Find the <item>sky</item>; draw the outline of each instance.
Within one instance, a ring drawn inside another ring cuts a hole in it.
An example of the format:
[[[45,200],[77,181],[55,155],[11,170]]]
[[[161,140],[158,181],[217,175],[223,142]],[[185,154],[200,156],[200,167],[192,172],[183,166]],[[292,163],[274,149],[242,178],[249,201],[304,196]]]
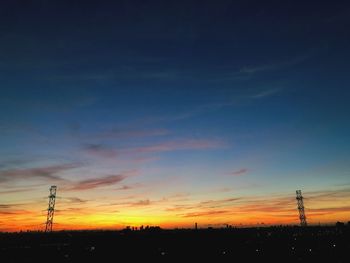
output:
[[[308,224],[328,224],[350,220],[350,129],[349,115],[350,5],[347,1],[218,1],[143,1],[139,0],[109,1],[30,1],[6,0],[1,2],[0,17],[0,231],[43,230],[45,226],[50,185],[58,186],[53,229],[121,229],[127,226],[158,225],[164,228],[192,227],[196,221],[199,227],[248,226],[299,224],[295,190],[302,189]]]

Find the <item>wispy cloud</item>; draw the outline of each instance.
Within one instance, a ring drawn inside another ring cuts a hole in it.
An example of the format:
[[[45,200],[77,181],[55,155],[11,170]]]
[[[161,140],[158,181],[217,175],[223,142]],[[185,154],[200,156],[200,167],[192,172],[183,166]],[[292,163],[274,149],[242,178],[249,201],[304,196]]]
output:
[[[236,197],[238,198],[231,198],[216,200],[209,200],[200,202],[199,205],[200,207],[213,206],[217,207],[220,206],[224,206],[228,204],[241,200],[241,198]]]
[[[347,186],[334,190],[318,191],[314,191],[306,193],[305,198],[307,200],[319,202],[326,202],[331,200],[334,201],[340,201],[350,197],[350,188]]]
[[[247,168],[244,168],[237,170],[230,173],[230,175],[235,176],[241,176],[247,173],[248,171],[248,169]]]
[[[236,101],[232,101],[230,100],[228,101],[223,101],[215,103],[211,103],[200,105],[197,106],[193,108],[186,111],[180,112],[176,114],[165,116],[151,116],[143,119],[138,122],[142,123],[156,123],[180,121],[196,117],[201,115],[207,113],[219,110],[223,108],[223,107],[235,105]]]
[[[181,215],[181,216],[186,218],[191,217],[203,217],[216,215],[220,215],[229,213],[229,211],[225,210],[211,210],[213,211],[208,211],[194,212],[186,213]]]
[[[0,168],[1,170],[17,168],[27,164],[31,162],[35,161],[35,158],[31,157],[32,158],[20,158],[8,159],[4,159],[7,157],[3,158],[2,159],[0,164]],[[0,127],[0,131],[2,128],[3,127]]]
[[[124,201],[112,203],[106,204],[101,205],[104,206],[111,206],[124,207],[131,208],[136,207],[149,206],[149,205],[158,203],[161,201],[152,201],[148,199],[139,199],[141,200],[133,201]],[[136,197],[134,196],[129,196],[126,198],[120,198],[120,200],[126,200],[133,199]]]
[[[32,179],[40,179],[56,181],[64,181],[58,174],[62,172],[76,168],[80,166],[80,164],[74,163],[64,164],[42,167],[31,168],[21,169],[13,169],[0,171],[0,183],[1,183],[23,179],[27,180]]]
[[[166,141],[149,145],[137,147],[129,147],[119,148],[118,151],[110,147],[100,144],[84,144],[82,147],[83,151],[96,156],[104,158],[114,158],[118,156],[128,155],[133,154],[135,158],[131,159],[130,161],[135,164],[139,163],[143,163],[151,161],[158,160],[160,157],[150,157],[138,156],[138,154],[156,153],[163,152],[168,152],[184,150],[206,150],[219,148],[223,148],[224,146],[223,142],[219,140],[199,139],[190,139],[186,140],[182,140]]]
[[[20,216],[24,214],[29,215],[34,214],[30,211],[26,210],[12,210],[6,211],[0,210],[0,215],[6,216],[10,216],[12,215],[16,216]]]
[[[313,51],[312,53],[304,55],[297,56],[288,60],[269,63],[258,65],[245,66],[240,69],[238,73],[239,74],[252,74],[277,70],[286,68],[294,66],[299,64],[310,58],[314,53]]]
[[[12,205],[4,204],[0,204],[0,209],[6,209],[11,208],[14,206]]]
[[[109,175],[107,176],[83,180],[76,182],[72,182],[69,186],[64,189],[69,191],[74,190],[87,190],[114,185],[119,183],[129,177],[133,176],[137,174],[137,171],[128,171],[130,172],[125,172],[120,174],[114,175]]]
[[[287,223],[293,222],[298,223],[298,213],[296,207],[296,202],[293,193],[289,195],[273,195],[265,198],[261,196],[234,197],[230,198],[204,201],[198,202],[188,202],[185,204],[177,204],[171,208],[167,208],[166,211],[171,212],[178,212],[177,216],[184,217],[217,217],[217,220],[221,220],[224,217],[234,215],[238,217],[243,217],[247,220],[266,220],[271,223]],[[311,222],[317,218],[322,220],[323,216],[327,221],[326,216],[334,216],[340,213],[346,213],[350,212],[350,204],[348,201],[350,192],[349,189],[339,189],[339,192],[336,190],[321,191],[305,193],[306,211],[307,215]],[[319,201],[317,197],[324,197]],[[336,195],[337,199],[333,199]]]
[[[307,209],[307,212],[312,213],[322,212],[322,213],[326,215],[327,214],[331,214],[341,212],[350,212],[350,206],[341,206],[339,207],[333,207],[315,208],[311,208]]]
[[[220,141],[214,140],[184,140],[182,141],[173,141],[165,142],[158,144],[135,148],[130,150],[131,152],[142,153],[167,152],[171,151],[184,150],[193,150],[210,149],[221,148],[225,145]]]
[[[125,190],[134,189],[132,188],[134,187],[125,185],[123,186],[122,186],[118,188],[114,189],[115,190]]]
[[[69,208],[61,209],[55,209],[55,212],[61,215],[69,216],[72,215],[76,216],[83,215],[87,215],[91,214],[91,211],[85,207],[67,207]]]
[[[19,193],[33,191],[33,188],[28,187],[26,188],[18,188],[7,190],[0,191],[0,195],[3,194],[8,194]]]
[[[131,161],[134,165],[137,164],[142,164],[151,162],[156,161],[160,159],[160,157],[154,156],[141,156],[137,157],[131,160]]]
[[[79,204],[88,202],[88,200],[83,199],[76,197],[66,197],[65,199],[70,203],[77,203]]]
[[[284,89],[280,88],[273,88],[269,89],[265,89],[258,92],[250,96],[251,98],[255,99],[259,99],[272,96],[276,94],[281,92]]]
[[[262,99],[267,98],[276,94],[281,93],[286,89],[281,87],[276,87],[272,88],[262,88],[256,89],[249,94],[247,94],[245,90],[241,90],[231,98],[226,98],[221,101],[200,105],[182,112],[175,114],[164,116],[150,116],[138,121],[141,123],[146,124],[163,123],[169,123],[191,119],[206,114],[222,110],[226,108],[236,106],[249,101],[258,99]]]
[[[107,158],[113,158],[117,156],[118,155],[117,151],[101,144],[86,144],[83,146],[83,150],[88,153],[97,156]]]
[[[84,190],[93,189],[105,186],[109,186],[120,182],[124,180],[127,177],[124,175],[110,175],[104,177],[92,179],[84,180],[77,183],[72,187],[71,186],[70,190]]]
[[[231,198],[220,199],[214,200],[210,200],[202,201],[190,204],[178,205],[168,208],[166,208],[166,211],[178,211],[197,210],[205,210],[216,209],[224,207],[229,207],[233,205],[234,204],[238,204],[241,200],[242,202],[242,198],[238,197],[233,197]]]
[[[136,184],[128,185],[124,185],[114,189],[115,190],[123,190],[121,191],[125,190],[129,190],[141,187],[143,185],[139,183],[134,183]]]
[[[167,196],[164,197],[160,200],[165,201],[184,201],[189,199],[187,198],[191,195],[189,193],[183,192],[181,193],[177,193]]]
[[[97,137],[106,138],[133,138],[142,137],[140,138],[147,137],[162,136],[167,135],[171,132],[170,131],[166,129],[148,129],[150,130],[142,129],[129,129],[116,128],[96,134]]]
[[[140,200],[129,204],[129,206],[146,206],[151,204],[151,201],[148,199],[144,199],[146,200]]]

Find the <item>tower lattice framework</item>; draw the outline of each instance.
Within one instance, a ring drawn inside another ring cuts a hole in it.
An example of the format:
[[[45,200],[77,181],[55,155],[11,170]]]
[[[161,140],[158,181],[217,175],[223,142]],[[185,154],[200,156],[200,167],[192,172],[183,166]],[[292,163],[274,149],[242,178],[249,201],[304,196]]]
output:
[[[48,209],[47,218],[45,232],[51,232],[52,230],[53,225],[54,211],[56,195],[57,187],[55,186],[51,186],[50,191],[48,206]]]
[[[302,195],[301,190],[296,190],[296,198],[299,212],[300,224],[302,227],[306,227],[307,225],[306,217],[305,212],[303,200],[303,196]]]

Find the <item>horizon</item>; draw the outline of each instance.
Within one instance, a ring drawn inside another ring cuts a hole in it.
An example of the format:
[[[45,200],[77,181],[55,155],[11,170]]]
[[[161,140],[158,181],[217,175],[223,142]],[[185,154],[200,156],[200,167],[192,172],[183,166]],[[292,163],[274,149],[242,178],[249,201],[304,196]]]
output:
[[[75,232],[134,232],[134,231],[138,232],[169,231],[175,231],[180,230],[189,231],[212,230],[224,230],[228,231],[237,230],[251,229],[272,228],[298,228],[302,229],[309,228],[339,228],[338,223],[343,224],[343,228],[349,227],[349,223],[350,221],[346,222],[336,221],[338,222],[333,222],[321,224],[309,224],[305,227],[301,227],[300,224],[271,224],[243,225],[224,225],[220,224],[214,225],[208,225],[198,226],[196,229],[194,225],[191,227],[182,227],[164,228],[160,226],[156,225],[125,226],[122,228],[101,228],[79,229],[61,229],[55,230],[53,227],[52,231],[45,232],[45,229],[37,230],[27,229],[29,230],[7,231],[0,231],[0,234],[14,233],[48,233]]]
[[[350,221],[350,97],[348,63],[350,59],[350,4],[343,1],[325,1],[321,3],[297,3],[291,0],[263,3],[259,1],[196,1],[124,0],[100,3],[88,0],[81,4],[70,1],[34,1],[29,3],[13,0],[2,3],[0,14],[0,231],[20,231],[44,229],[47,215],[49,186],[58,185],[53,226],[54,230],[101,228],[121,228],[127,226],[158,225],[163,228],[190,227],[196,222],[200,225],[277,225],[300,224],[295,191],[300,189],[303,195],[307,222],[311,225]]]

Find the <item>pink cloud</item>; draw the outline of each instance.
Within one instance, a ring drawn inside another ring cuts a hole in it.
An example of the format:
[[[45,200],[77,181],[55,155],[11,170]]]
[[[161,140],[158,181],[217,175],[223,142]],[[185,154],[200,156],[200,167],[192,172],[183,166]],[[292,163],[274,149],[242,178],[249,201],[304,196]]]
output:
[[[83,147],[86,152],[90,154],[106,158],[113,158],[117,156],[118,155],[116,151],[105,146],[100,144],[88,144]]]
[[[230,175],[237,176],[241,176],[247,173],[248,171],[248,169],[247,168],[244,168],[237,170],[230,173]]]
[[[122,186],[118,188],[114,189],[117,190],[126,190],[133,189],[133,187],[131,186],[125,185],[123,186]]]
[[[26,180],[35,178],[40,179],[41,179],[61,181],[64,180],[57,175],[58,173],[73,169],[78,167],[81,165],[74,163],[70,163],[72,164],[63,164],[50,166],[30,168],[20,169],[13,169],[2,171],[0,173],[0,183],[3,182],[12,181],[22,179],[26,179]]]
[[[72,182],[73,185],[67,187],[63,190],[86,190],[98,188],[112,185],[117,184],[129,177],[136,175],[137,171],[130,171],[120,174],[116,175],[112,175],[101,177],[84,180],[76,182]]]
[[[132,163],[135,164],[140,164],[147,163],[159,160],[161,158],[157,157],[149,157],[141,156],[143,157],[138,157],[134,159],[132,159]]]
[[[92,189],[104,186],[112,185],[120,182],[124,180],[127,177],[124,175],[109,175],[111,176],[107,176],[100,178],[90,179],[81,181],[75,184],[70,190],[85,190]]]

